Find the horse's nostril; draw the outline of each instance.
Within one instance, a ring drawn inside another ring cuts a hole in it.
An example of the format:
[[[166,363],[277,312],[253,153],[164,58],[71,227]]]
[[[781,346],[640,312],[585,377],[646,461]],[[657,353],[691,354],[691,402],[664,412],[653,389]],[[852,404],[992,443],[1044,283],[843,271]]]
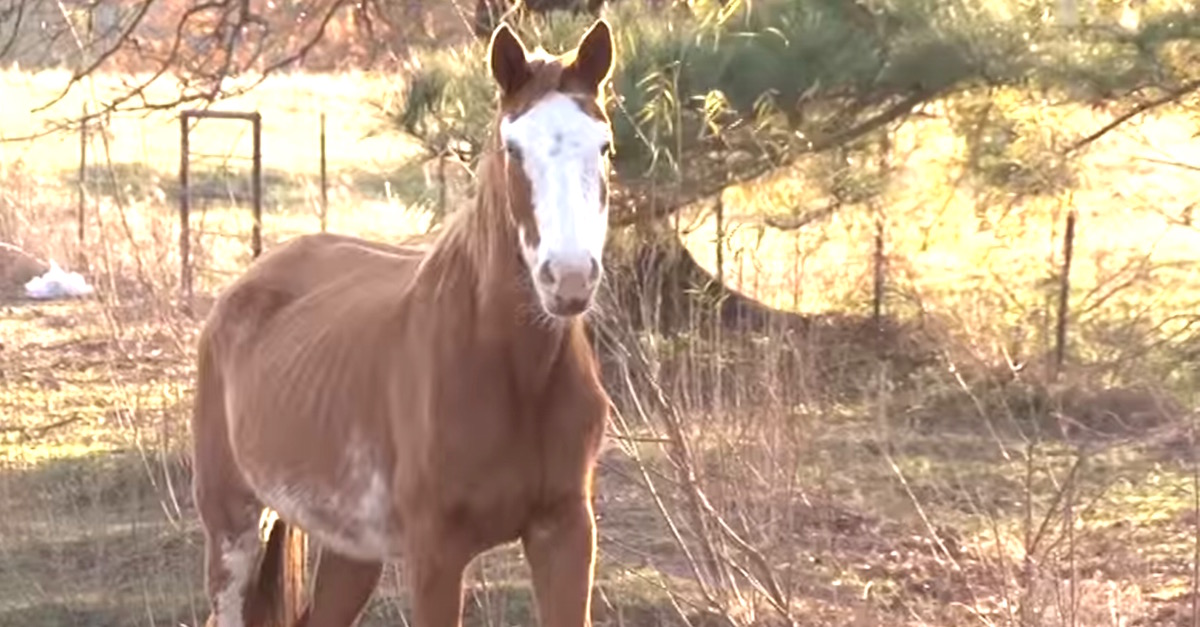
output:
[[[543,262],[540,266],[538,273],[538,280],[547,285],[553,285],[555,282],[555,276],[550,264],[547,262]]]
[[[601,269],[598,261],[594,257],[590,259],[590,263],[589,282],[596,282],[599,278]]]

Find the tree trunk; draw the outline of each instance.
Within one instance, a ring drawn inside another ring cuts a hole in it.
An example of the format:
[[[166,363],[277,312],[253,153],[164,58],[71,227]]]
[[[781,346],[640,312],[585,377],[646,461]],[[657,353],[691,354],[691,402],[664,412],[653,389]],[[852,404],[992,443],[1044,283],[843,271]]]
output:
[[[798,354],[786,340],[767,347],[745,340],[768,333],[781,339],[805,330],[810,322],[806,316],[774,310],[724,285],[702,267],[681,241],[661,220],[655,228],[636,227],[615,234],[606,256],[608,296],[599,330],[604,340],[597,344],[607,387],[619,399],[631,392],[640,396],[652,391],[646,387],[652,381],[684,408],[709,409],[729,404],[747,391],[761,368],[746,368],[751,364],[769,364],[779,377],[790,380],[796,376],[794,357]],[[624,365],[642,363],[652,371],[634,374],[635,389],[630,390]],[[645,359],[629,359],[632,350],[647,351]]]
[[[700,327],[711,328],[718,323],[724,329],[748,332],[787,329],[803,333],[812,321],[807,316],[771,308],[725,285],[703,268],[675,234],[660,225],[649,229],[636,227],[614,238],[606,256],[612,296],[627,322],[638,329],[650,329],[669,335]]]
[[[825,313],[808,315],[772,308],[721,283],[701,265],[663,221],[653,228],[637,227],[613,234],[606,255],[607,297],[599,323],[597,345],[608,389],[624,391],[628,386],[618,360],[627,359],[632,343],[644,343],[647,337],[657,337],[652,361],[657,371],[650,375],[670,394],[690,406],[708,408],[732,398],[740,405],[753,404],[768,396],[786,402],[853,395],[863,392],[862,382],[869,380],[880,359],[890,362],[892,373],[900,376],[928,362],[933,355],[923,348],[915,328],[885,317],[877,324],[866,305],[861,313]],[[771,390],[756,391],[768,384]],[[869,293],[863,299],[869,305]]]

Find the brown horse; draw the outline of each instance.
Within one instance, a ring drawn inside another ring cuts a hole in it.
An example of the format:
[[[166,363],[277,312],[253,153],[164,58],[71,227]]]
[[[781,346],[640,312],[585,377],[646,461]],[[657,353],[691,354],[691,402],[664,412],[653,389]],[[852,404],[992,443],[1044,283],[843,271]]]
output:
[[[279,596],[269,594],[292,545],[279,540],[289,524],[322,547],[309,602],[298,620],[309,627],[354,625],[377,584],[384,561],[403,558],[410,575],[412,623],[418,627],[452,627],[461,623],[464,570],[481,551],[520,539],[530,566],[538,613],[545,627],[581,627],[588,624],[596,539],[592,505],[593,470],[609,408],[583,324],[602,274],[601,255],[607,232],[607,155],[612,133],[602,103],[615,52],[608,24],[599,20],[574,50],[558,57],[528,50],[506,25],[496,29],[488,48],[490,69],[500,91],[498,116],[480,170],[476,203],[454,215],[428,251],[330,235],[302,236],[266,254],[220,295],[200,337],[197,394],[193,419],[194,493],[206,536],[206,586],[217,627],[244,627],[279,615]],[[279,514],[264,550],[257,530],[264,506]]]

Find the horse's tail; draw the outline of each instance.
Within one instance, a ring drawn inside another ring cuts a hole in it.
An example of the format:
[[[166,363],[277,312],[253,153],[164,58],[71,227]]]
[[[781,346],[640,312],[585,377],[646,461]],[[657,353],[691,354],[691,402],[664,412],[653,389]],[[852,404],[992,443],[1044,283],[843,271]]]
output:
[[[261,553],[254,582],[251,587],[247,605],[247,624],[266,627],[292,627],[300,622],[303,599],[306,551],[304,534],[298,529],[290,527],[281,519],[274,516],[265,547]]]

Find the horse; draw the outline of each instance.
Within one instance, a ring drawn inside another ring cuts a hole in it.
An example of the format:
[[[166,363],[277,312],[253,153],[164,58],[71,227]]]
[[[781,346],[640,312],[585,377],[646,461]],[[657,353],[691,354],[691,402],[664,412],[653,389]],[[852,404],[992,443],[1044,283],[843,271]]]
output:
[[[529,566],[537,614],[544,627],[589,626],[596,546],[592,483],[610,406],[585,328],[603,273],[602,253],[607,235],[609,153],[613,131],[604,107],[615,54],[610,26],[602,19],[592,23],[575,48],[559,56],[528,48],[507,25],[496,28],[486,50],[498,95],[498,107],[478,169],[476,201],[452,214],[428,247],[385,244],[344,235],[314,234],[297,237],[267,252],[218,295],[199,335],[192,429],[193,494],[205,537],[205,583],[212,625],[234,627],[284,620],[309,627],[339,627],[357,624],[387,562],[403,559],[414,627],[454,627],[462,624],[464,571],[479,554],[502,544],[520,541]],[[320,547],[307,603],[272,592],[303,547],[283,540],[291,532]],[[274,515],[269,531],[259,530],[263,512]]]

